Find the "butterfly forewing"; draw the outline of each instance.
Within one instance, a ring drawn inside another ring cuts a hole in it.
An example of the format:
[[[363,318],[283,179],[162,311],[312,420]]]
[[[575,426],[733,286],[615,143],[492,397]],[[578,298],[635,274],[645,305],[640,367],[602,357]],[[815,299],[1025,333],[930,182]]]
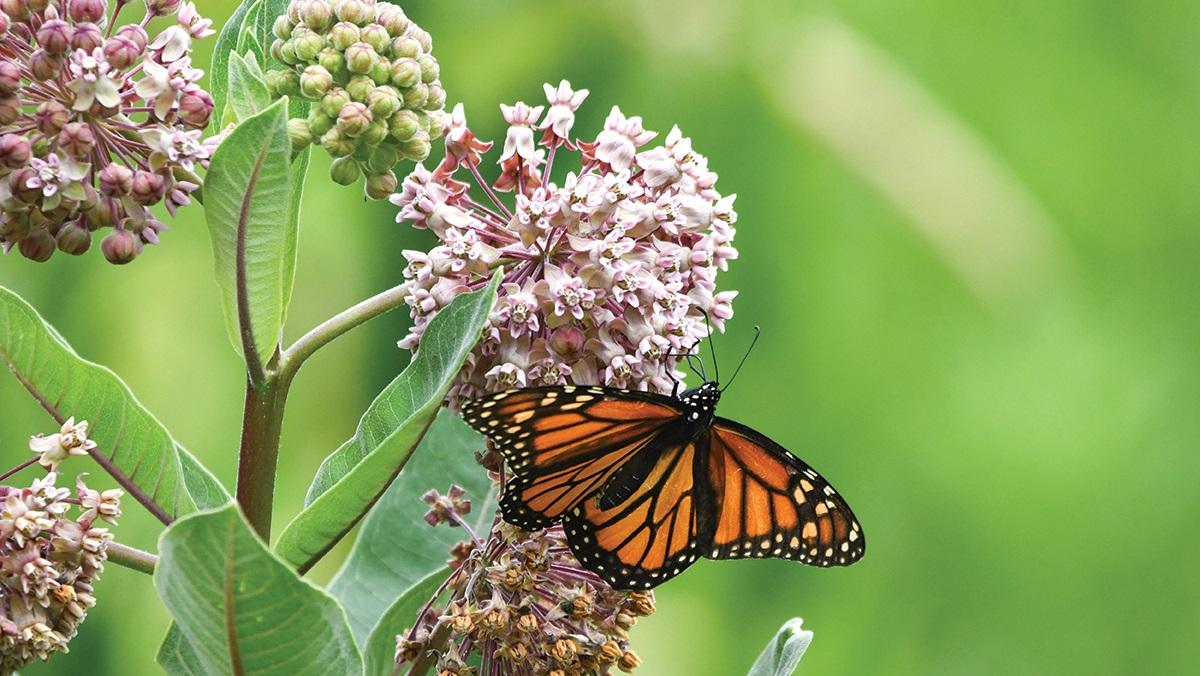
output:
[[[703,544],[711,527],[703,511],[712,498],[706,484],[697,481],[697,464],[703,453],[703,439],[673,443],[659,451],[655,449],[643,451],[654,454],[646,477],[629,478],[634,482],[627,486],[611,485],[593,499],[586,500],[567,515],[563,522],[569,545],[578,560],[618,589],[651,588],[680,573],[703,554]],[[609,490],[619,490],[624,499],[609,505],[604,496]]]
[[[759,557],[778,557],[798,560],[815,566],[849,565],[862,557],[866,547],[861,528],[847,504],[825,479],[777,444],[747,426],[718,417],[711,430],[707,472],[719,505],[712,539],[706,555],[715,559]]]
[[[672,399],[648,393],[630,392],[616,400],[601,388],[562,386],[510,390],[467,402],[462,410],[465,421],[490,438],[514,474],[501,499],[501,511],[506,521],[533,531],[550,525],[603,486],[616,471],[650,443],[660,431],[663,422],[680,415]]]

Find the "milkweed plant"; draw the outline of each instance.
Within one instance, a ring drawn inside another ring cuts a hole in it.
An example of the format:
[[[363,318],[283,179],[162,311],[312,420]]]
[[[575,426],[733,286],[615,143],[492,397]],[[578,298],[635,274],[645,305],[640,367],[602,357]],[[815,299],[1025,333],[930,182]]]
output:
[[[80,357],[26,300],[0,287],[0,358],[51,419],[29,440],[29,456],[0,475],[0,673],[67,651],[93,605],[106,602],[102,574],[109,563],[146,573],[174,622],[162,628],[158,664],[170,674],[601,674],[638,668],[635,624],[656,610],[653,591],[617,591],[573,559],[560,526],[526,533],[496,515],[504,460],[455,415],[462,400],[509,388],[556,384],[599,385],[671,393],[681,359],[711,330],[723,331],[737,292],[718,289],[718,276],[736,257],[734,196],[721,193],[707,159],[676,126],[662,136],[614,105],[600,129],[576,131],[575,116],[590,94],[566,81],[544,85],[544,99],[499,104],[507,130],[503,140],[481,140],[468,123],[464,102],[448,106],[432,38],[397,5],[379,0],[245,0],[223,26],[201,16],[203,4],[176,0],[0,0],[0,245],[12,266],[98,251],[111,264],[132,264],[151,245],[170,245],[170,224],[180,208],[204,210],[231,342],[246,366],[245,410],[236,486],[231,493],[144,408],[115,373]],[[365,411],[353,436],[326,458],[311,482],[303,508],[270,539],[280,436],[290,385],[306,360],[339,336],[394,308],[409,313],[413,328],[397,342],[413,359]],[[286,347],[279,342],[294,279],[301,191],[307,179],[345,184],[345,199],[390,199],[400,226],[429,230],[437,241],[430,250],[395,251],[395,286],[342,311]],[[789,622],[751,669],[754,674],[790,674],[812,636]],[[123,546],[117,520],[123,510],[145,509],[164,526],[156,553]],[[320,589],[302,576],[357,526],[357,542],[330,585]],[[332,156],[328,177],[306,176],[313,151]],[[214,41],[212,64],[202,70],[191,58],[197,41]]]

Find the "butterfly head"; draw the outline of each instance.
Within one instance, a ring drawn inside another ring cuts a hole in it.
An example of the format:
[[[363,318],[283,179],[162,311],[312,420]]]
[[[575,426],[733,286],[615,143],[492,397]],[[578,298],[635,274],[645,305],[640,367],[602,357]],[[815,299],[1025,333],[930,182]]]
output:
[[[721,390],[716,382],[709,381],[695,388],[686,391],[679,397],[685,408],[685,416],[689,423],[701,424],[706,426],[711,423],[718,402],[721,396]]]

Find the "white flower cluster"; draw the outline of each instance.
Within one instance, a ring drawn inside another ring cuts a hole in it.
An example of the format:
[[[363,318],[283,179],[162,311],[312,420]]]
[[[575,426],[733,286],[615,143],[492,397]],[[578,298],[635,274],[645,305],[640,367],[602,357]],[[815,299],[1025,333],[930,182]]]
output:
[[[477,140],[467,125],[461,103],[446,122],[444,161],[432,172],[418,166],[391,201],[401,209],[397,220],[434,231],[441,244],[429,251],[405,251],[407,299],[415,325],[400,346],[416,350],[428,320],[460,293],[483,286],[497,267],[505,268],[500,297],[482,340],[451,393],[451,403],[489,391],[546,384],[603,384],[616,387],[670,392],[679,356],[707,334],[706,315],[718,331],[732,314],[733,291],[717,292],[716,276],[735,258],[733,195],[723,197],[715,188],[717,176],[678,128],[672,128],[663,145],[643,149],[657,134],[644,129],[640,117],[627,117],[614,106],[600,134],[591,141],[569,139],[575,112],[589,92],[574,91],[565,80],[557,88],[545,85],[549,107],[500,106],[509,128],[500,159],[501,177],[489,186],[477,167],[491,144]],[[566,150],[578,151],[579,161],[558,185],[551,177],[553,161]],[[515,198],[507,204],[496,192],[513,192]],[[476,188],[454,177],[465,172]]]

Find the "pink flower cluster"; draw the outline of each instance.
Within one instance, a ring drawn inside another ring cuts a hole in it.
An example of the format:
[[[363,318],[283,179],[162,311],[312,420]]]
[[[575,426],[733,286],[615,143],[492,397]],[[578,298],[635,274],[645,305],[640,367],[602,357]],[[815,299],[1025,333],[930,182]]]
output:
[[[111,535],[107,529],[97,526],[98,519],[113,522],[120,513],[119,503],[122,492],[118,490],[99,492],[89,488],[80,476],[74,496],[69,489],[55,486],[56,474],[51,472],[28,487],[19,488],[0,486],[0,673],[10,673],[36,659],[45,660],[55,652],[64,652],[90,608],[96,604],[93,587],[103,570]],[[74,506],[80,513],[74,519],[68,515]]]
[[[118,26],[116,20],[129,1],[119,0],[110,15],[109,0],[0,0],[0,247],[5,253],[15,247],[27,258],[45,262],[57,249],[76,256],[89,250],[95,230],[113,228],[100,247],[111,263],[129,263],[166,228],[150,209],[162,203],[170,214],[190,201],[189,195],[199,187],[196,169],[207,165],[217,139],[201,139],[213,113],[213,98],[198,84],[203,72],[190,66],[192,40],[212,35],[211,21],[200,16],[194,3],[175,0],[147,0],[141,21]],[[154,19],[174,14],[172,22],[152,37],[148,31]]]
[[[570,139],[576,111],[588,94],[564,81],[557,87],[545,85],[548,106],[500,106],[509,128],[500,154],[500,177],[490,184],[483,179],[478,166],[493,143],[478,140],[468,127],[461,103],[445,123],[445,159],[431,172],[420,166],[403,181],[401,192],[390,199],[400,210],[397,220],[431,230],[441,242],[430,251],[405,251],[406,298],[415,325],[400,347],[416,350],[427,322],[459,293],[482,286],[501,265],[505,275],[498,302],[481,341],[450,394],[451,405],[484,392],[546,384],[603,384],[616,387],[670,392],[679,355],[707,334],[705,315],[718,331],[732,314],[733,291],[717,292],[716,277],[736,257],[734,196],[723,197],[715,188],[717,176],[678,128],[672,128],[662,145],[646,148],[657,133],[645,130],[640,117],[627,117],[614,106],[599,134],[591,141]],[[571,150],[579,157],[560,184],[551,177],[555,159]],[[513,193],[511,200],[502,200],[499,193]]]

